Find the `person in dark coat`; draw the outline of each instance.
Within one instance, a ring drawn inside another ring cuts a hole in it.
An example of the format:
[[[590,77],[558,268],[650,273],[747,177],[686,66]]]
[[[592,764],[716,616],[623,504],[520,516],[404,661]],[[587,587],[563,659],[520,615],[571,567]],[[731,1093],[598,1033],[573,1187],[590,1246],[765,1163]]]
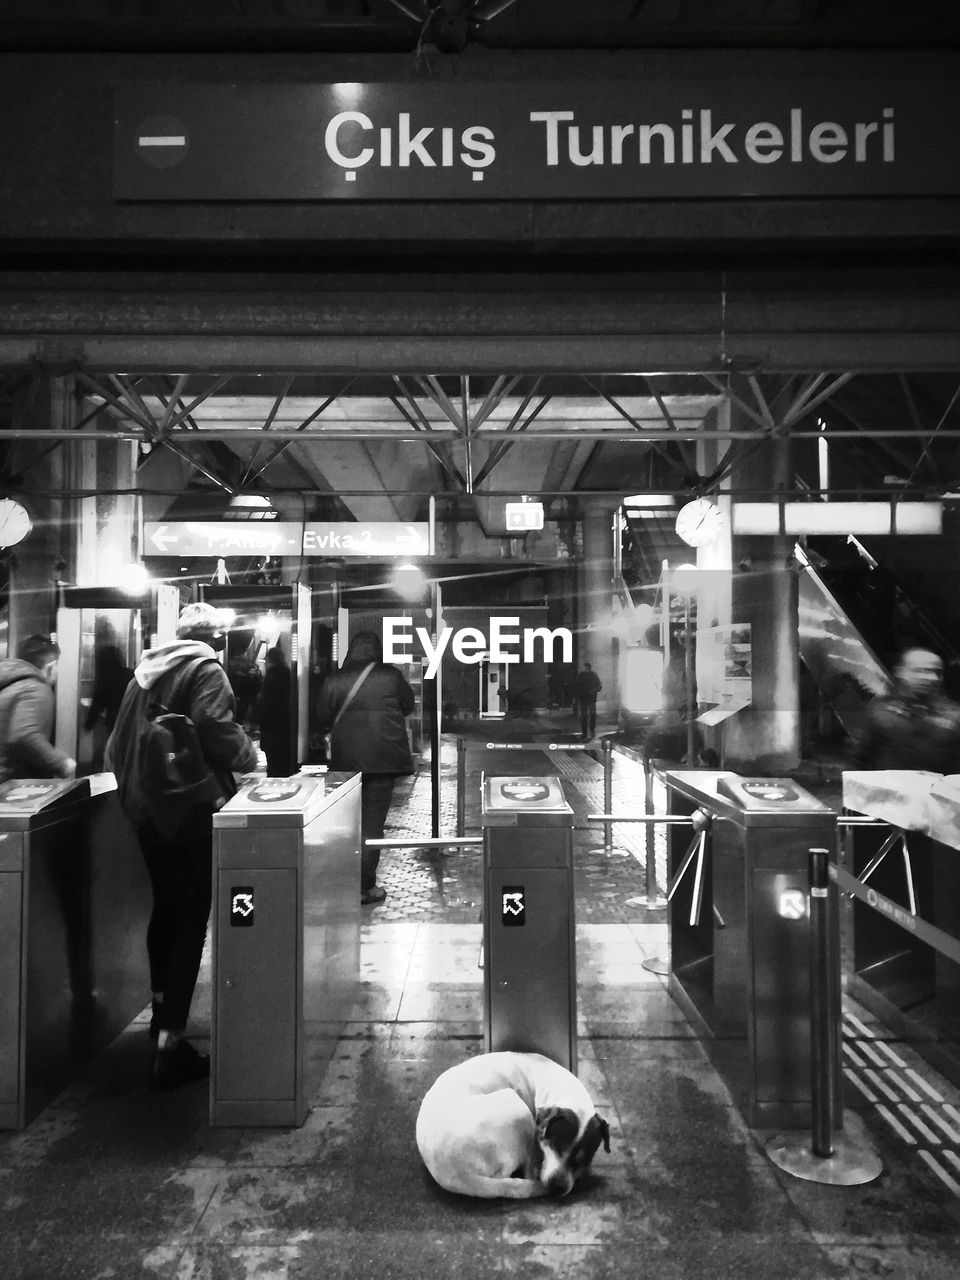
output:
[[[30,635],[18,645],[17,658],[0,661],[0,782],[12,778],[73,777],[76,771],[76,761],[52,745],[51,737],[54,724],[55,704],[53,689],[60,650],[50,636]]]
[[[122,654],[118,646],[106,645],[97,649],[95,656],[94,684],[91,701],[84,723],[84,730],[91,732],[102,717],[108,733],[112,732],[126,688],[133,676],[133,669],[124,665]]]
[[[596,709],[597,695],[602,689],[601,681],[589,662],[585,662],[582,669],[575,678],[574,686],[580,719],[582,737],[586,740],[592,739],[596,730]]]
[[[127,685],[133,677],[133,669],[124,664],[122,652],[116,645],[103,645],[96,650],[94,668],[94,681],[91,702],[84,720],[84,731],[94,734],[92,764],[94,769],[99,770],[102,766],[105,743],[113,729],[122,699]]]
[[[203,951],[212,897],[212,807],[204,806],[190,815],[172,837],[158,831],[150,815],[141,780],[141,737],[150,703],[160,703],[172,711],[187,715],[195,724],[205,760],[218,782],[224,800],[236,793],[234,773],[254,770],[258,760],[255,746],[235,719],[235,699],[214,647],[223,643],[219,614],[210,604],[198,603],[186,605],[179,616],[177,641],[144,652],[124,695],[113,732],[107,744],[105,766],[116,774],[120,806],[136,831],[153,889],[153,908],[146,935],[153,1001],[151,1032],[157,1042],[148,1080],[152,1089],[168,1089],[209,1075],[209,1057],[200,1054],[184,1037]]]
[[[258,702],[258,717],[260,729],[260,745],[265,754],[268,776],[287,777],[294,771],[291,741],[291,671],[280,648],[274,646],[265,654],[265,671]]]
[[[331,733],[331,769],[361,772],[361,903],[370,904],[383,901],[387,892],[375,882],[381,851],[367,849],[365,841],[370,838],[382,838],[396,778],[414,772],[405,719],[415,708],[415,696],[399,669],[382,661],[382,642],[373,631],[358,632],[351,641],[342,668],[328,676],[321,690],[318,708],[319,728]],[[357,680],[367,667],[369,671],[351,699],[347,698]]]
[[[875,696],[867,705],[865,726],[851,741],[849,755],[853,767],[866,770],[912,769],[951,774],[960,772],[960,706],[942,693],[943,663],[938,655],[929,650],[917,647],[906,650],[899,659],[894,670],[895,689],[891,694]]]

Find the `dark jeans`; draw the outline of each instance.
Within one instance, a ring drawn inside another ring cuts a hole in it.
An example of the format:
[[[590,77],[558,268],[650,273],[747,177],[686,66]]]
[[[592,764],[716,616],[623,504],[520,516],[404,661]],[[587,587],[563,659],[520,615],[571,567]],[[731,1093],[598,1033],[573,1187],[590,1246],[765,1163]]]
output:
[[[212,818],[208,812],[188,821],[172,841],[163,840],[151,826],[140,826],[137,832],[153,891],[153,907],[147,931],[147,947],[152,991],[165,993],[157,1012],[157,1023],[161,1030],[182,1030],[187,1023],[204,947],[212,897]]]
[[[371,774],[363,773],[361,787],[361,840],[383,837],[385,823],[390,806],[395,779],[394,774]],[[361,861],[361,892],[366,892],[376,886],[376,875],[380,857],[380,849],[368,849],[362,844]]]
[[[586,737],[594,737],[596,726],[596,696],[589,700],[581,698],[580,703],[580,714],[581,732]]]

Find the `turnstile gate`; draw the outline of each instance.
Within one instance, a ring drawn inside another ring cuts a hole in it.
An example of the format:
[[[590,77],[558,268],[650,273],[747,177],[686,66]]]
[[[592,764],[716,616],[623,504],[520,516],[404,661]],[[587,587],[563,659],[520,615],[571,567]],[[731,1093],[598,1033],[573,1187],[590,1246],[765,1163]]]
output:
[[[213,1009],[212,1015],[210,1124],[301,1126],[356,997],[359,979],[360,913],[360,774],[331,773],[321,776],[258,779],[248,784],[214,816]]]
[[[834,851],[837,813],[788,778],[745,778],[731,772],[680,770],[665,773],[670,813],[702,813],[706,821],[693,829],[677,826],[670,830],[670,990],[694,1025],[708,1033],[719,1066],[729,1057],[730,1076],[738,1088],[746,1086],[745,1110],[752,1126],[806,1127],[811,1115],[809,849],[819,847]],[[837,1010],[841,999],[838,953],[831,958],[830,986]],[[830,913],[834,937],[840,937],[836,889],[831,891]],[[843,1079],[836,1060],[832,1078]],[[744,1040],[747,1048],[747,1064],[741,1060]]]
[[[67,1083],[83,1058],[83,1015],[89,988],[85,950],[87,928],[85,907],[84,846],[85,807],[89,796],[88,780],[22,779],[0,784],[0,1129],[21,1129]]]
[[[573,879],[573,812],[564,797],[558,777],[485,777],[482,802],[483,848],[484,1042],[486,1051],[506,1050],[543,1053],[575,1073],[577,1061],[577,1021]]]

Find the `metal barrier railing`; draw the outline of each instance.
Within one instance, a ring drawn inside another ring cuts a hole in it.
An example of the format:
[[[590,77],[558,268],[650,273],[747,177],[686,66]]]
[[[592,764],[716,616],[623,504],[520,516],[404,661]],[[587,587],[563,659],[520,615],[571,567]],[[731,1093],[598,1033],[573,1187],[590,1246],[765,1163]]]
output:
[[[387,848],[455,847],[483,845],[483,836],[475,837],[425,837],[398,839],[392,838],[367,838],[364,842],[365,847],[382,849]]]
[[[831,875],[828,849],[809,849],[811,1112],[810,1140],[795,1135],[774,1137],[767,1145],[767,1154],[775,1165],[798,1178],[827,1185],[860,1186],[875,1180],[883,1171],[883,1165],[866,1133],[837,1132],[843,1129],[843,1113],[836,1115],[838,1092],[837,1068],[842,1015],[839,1000],[839,981],[832,978],[838,966],[839,937],[830,920],[829,899]]]
[[[646,756],[642,758],[644,777],[644,804],[646,817],[642,819],[626,818],[610,813],[612,804],[613,744],[609,737],[600,739],[603,774],[604,814],[599,818],[603,823],[604,852],[609,856],[613,854],[613,825],[622,821],[656,821],[653,811],[653,774]],[[648,829],[645,844],[645,896],[633,901],[649,910],[662,910],[669,900],[658,893],[656,878],[656,863],[652,829]],[[589,743],[558,741],[509,743],[486,742],[480,745],[482,750],[558,750],[583,752],[597,749]],[[466,762],[467,748],[465,739],[457,738],[456,830],[457,839],[463,838],[465,830]]]

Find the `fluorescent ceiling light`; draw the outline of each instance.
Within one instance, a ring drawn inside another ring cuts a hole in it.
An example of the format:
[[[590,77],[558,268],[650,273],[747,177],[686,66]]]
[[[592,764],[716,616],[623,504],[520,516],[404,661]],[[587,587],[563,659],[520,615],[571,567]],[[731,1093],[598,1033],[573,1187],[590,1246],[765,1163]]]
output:
[[[938,502],[785,502],[734,502],[732,514],[732,532],[737,535],[857,534],[890,535],[938,534],[942,532],[942,504]]]
[[[653,493],[641,493],[623,497],[622,504],[627,507],[636,507],[640,508],[651,507],[674,507],[676,500],[675,496],[671,494]]]

